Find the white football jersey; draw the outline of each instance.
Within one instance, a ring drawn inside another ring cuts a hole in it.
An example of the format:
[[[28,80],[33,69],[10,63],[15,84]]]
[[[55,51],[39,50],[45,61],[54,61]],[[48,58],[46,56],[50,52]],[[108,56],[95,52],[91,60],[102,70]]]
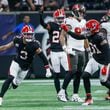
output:
[[[107,38],[110,46],[110,22],[105,22],[101,24],[102,28],[105,28],[107,31]]]
[[[67,44],[68,48],[72,48],[80,51],[84,51],[85,50],[84,47],[84,40],[77,40],[73,38],[69,35],[68,34],[67,40]],[[79,21],[73,17],[67,17],[69,18],[65,18],[64,23],[65,21],[65,24],[69,25],[71,29],[71,31],[75,32],[74,31],[74,29],[77,27],[84,28],[86,23],[86,21],[87,20],[83,19],[80,21]]]

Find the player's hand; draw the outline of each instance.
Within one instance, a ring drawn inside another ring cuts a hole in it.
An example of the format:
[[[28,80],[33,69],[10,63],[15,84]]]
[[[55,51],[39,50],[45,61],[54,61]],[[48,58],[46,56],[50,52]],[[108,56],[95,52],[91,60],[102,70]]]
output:
[[[109,74],[109,65],[103,65],[100,70],[100,81],[102,82],[106,82],[108,78]]]
[[[65,45],[61,47],[63,48],[62,49],[67,53],[68,53],[68,50],[66,45]]]
[[[72,48],[68,48],[67,50],[68,54],[74,55],[75,57],[76,53],[73,49],[72,51]]]
[[[47,67],[46,72],[46,77],[48,78],[52,76],[52,74],[49,67],[48,69]]]
[[[61,26],[60,26],[64,31],[68,32],[69,30],[68,26],[65,24],[61,24]]]
[[[75,34],[80,35],[81,33],[81,28],[77,27],[74,29]]]
[[[102,75],[106,75],[107,73],[107,65],[104,65],[101,69],[101,71]]]
[[[68,54],[76,55],[75,51],[72,50],[72,48],[69,48],[65,45],[62,47],[64,51]]]

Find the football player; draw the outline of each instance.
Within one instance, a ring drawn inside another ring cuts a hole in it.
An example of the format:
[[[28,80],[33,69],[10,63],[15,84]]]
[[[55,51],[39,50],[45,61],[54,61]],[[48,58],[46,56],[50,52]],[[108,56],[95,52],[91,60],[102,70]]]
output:
[[[11,31],[10,31],[1,38],[4,40],[8,38],[8,37],[13,36],[14,37],[15,36],[19,36],[20,37],[22,30],[22,28],[26,25],[28,25],[32,27],[33,28],[35,27],[30,23],[31,19],[30,16],[26,15],[23,17],[23,22],[19,24]],[[32,63],[29,70],[28,74],[31,73],[32,75],[33,71],[33,63]]]
[[[109,9],[106,14],[102,17],[100,21],[101,23],[101,27],[107,30],[107,37],[109,45],[110,48],[110,9]],[[110,100],[110,90],[108,90],[107,95],[108,93],[107,97],[105,97],[106,100]],[[109,80],[110,80],[110,79],[109,78]]]
[[[79,97],[78,93],[80,84],[80,81],[83,70],[85,63],[85,50],[84,46],[85,46],[84,42],[87,43],[86,39],[85,41],[83,40],[79,41],[75,39],[74,39],[69,35],[62,30],[61,35],[61,44],[63,45],[63,49],[69,54],[70,54],[71,58],[72,68],[74,74],[73,87],[73,94],[71,98],[71,101],[76,102],[82,102],[83,100]],[[75,4],[74,6],[73,4],[72,11],[72,16],[71,16],[67,18],[65,18],[64,23],[68,26],[70,30],[74,30],[75,27],[81,27],[83,29],[85,27],[86,21],[84,18],[84,17],[86,10],[84,6],[84,5],[79,4]],[[60,96],[64,96],[63,95],[62,91],[66,90],[67,87],[70,81],[73,76],[72,74],[68,74],[65,78],[64,81],[61,91],[59,92]],[[67,45],[65,41],[65,40],[65,36],[67,39]]]
[[[85,105],[89,105],[93,103],[93,101],[91,93],[91,88],[90,79],[91,75],[99,69],[100,69],[100,80],[101,84],[109,89],[110,89],[110,81],[108,80],[109,74],[110,70],[109,72],[110,60],[110,50],[109,45],[107,39],[107,30],[103,28],[100,27],[100,23],[96,20],[94,19],[92,19],[88,21],[87,20],[85,34],[83,35],[79,35],[79,31],[81,31],[81,29],[79,28],[75,28],[75,32],[69,31],[68,27],[65,25],[60,26],[69,34],[74,38],[79,40],[84,39],[88,39],[89,41],[90,48],[93,54],[91,60],[90,58],[85,68],[84,72],[82,76],[84,81],[84,86],[86,93],[86,98],[84,103],[82,104]]]
[[[62,66],[66,72],[68,74],[72,74],[70,73],[71,69],[69,65],[69,58],[62,48],[61,43],[60,45],[60,41],[59,39],[61,30],[60,26],[62,22],[63,22],[65,17],[65,13],[63,9],[56,9],[58,10],[54,11],[53,15],[54,19],[54,22],[52,22],[44,23],[42,16],[42,13],[40,13],[40,22],[43,27],[48,30],[50,43],[50,54],[52,67],[53,73],[54,83],[56,90],[57,94],[59,93],[60,89],[60,76],[59,76],[61,72],[60,68],[61,64]],[[63,91],[64,95],[65,96],[61,98],[63,99],[62,101],[66,102],[67,100],[65,91]]]
[[[31,65],[34,55],[37,54],[42,60],[44,64],[44,66],[46,69],[46,76],[49,77],[51,76],[51,73],[49,67],[48,62],[46,58],[41,49],[38,41],[34,39],[33,35],[34,33],[34,31],[32,27],[28,25],[25,25],[22,30],[22,33],[21,38],[14,38],[14,40],[7,44],[2,46],[0,46],[0,51],[5,51],[5,50],[10,48],[14,46],[15,46],[17,51],[17,55],[15,57],[12,61],[9,71],[8,77],[3,84],[1,89],[0,96],[0,105],[2,105],[3,98],[8,89],[11,83],[11,87],[12,85],[13,89],[16,89],[21,83],[27,74],[30,64]]]

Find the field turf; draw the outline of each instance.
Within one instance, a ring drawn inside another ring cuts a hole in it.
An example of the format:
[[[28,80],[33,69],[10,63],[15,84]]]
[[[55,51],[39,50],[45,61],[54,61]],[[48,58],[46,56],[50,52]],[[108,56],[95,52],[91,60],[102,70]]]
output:
[[[70,101],[66,103],[57,100],[56,93],[53,84],[53,80],[25,80],[16,90],[10,89],[7,93],[4,98],[3,104],[0,108],[0,110],[110,110],[110,101],[105,101],[104,97],[105,97],[107,89],[99,84],[99,81],[95,80],[92,81],[92,92],[94,100],[94,104],[92,105],[86,106],[82,106],[81,103],[71,102]],[[84,88],[83,89],[83,84],[81,83],[80,89],[79,93],[82,98],[84,99],[85,95]],[[68,88],[68,90],[69,98],[70,98],[72,94],[72,84],[71,82]],[[0,83],[0,87],[3,82],[2,80]]]

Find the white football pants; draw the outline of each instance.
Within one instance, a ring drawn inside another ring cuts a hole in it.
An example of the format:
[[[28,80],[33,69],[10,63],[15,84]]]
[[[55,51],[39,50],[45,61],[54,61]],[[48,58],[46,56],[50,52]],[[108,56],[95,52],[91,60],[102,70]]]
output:
[[[110,69],[110,65],[107,66],[107,70],[105,75],[104,76],[101,72],[101,69],[105,66],[101,64],[100,64],[97,62],[96,61],[94,58],[90,58],[90,59],[87,64],[84,71],[87,72],[92,75],[99,69],[100,69],[100,81],[102,82],[106,82],[108,78],[110,73],[109,74],[110,70],[108,69]]]
[[[63,67],[65,71],[70,71],[71,70],[70,63],[69,59],[70,61],[69,57],[66,52],[62,51],[63,52],[52,52],[52,50],[50,54],[52,66],[53,71],[57,73],[60,73],[61,70],[60,69],[61,64],[62,66]]]
[[[16,86],[17,85],[21,84],[21,83],[24,79],[26,76],[28,72],[28,70],[25,71],[21,69],[18,63],[13,60],[10,67],[9,74],[13,76],[14,77],[13,82]]]

